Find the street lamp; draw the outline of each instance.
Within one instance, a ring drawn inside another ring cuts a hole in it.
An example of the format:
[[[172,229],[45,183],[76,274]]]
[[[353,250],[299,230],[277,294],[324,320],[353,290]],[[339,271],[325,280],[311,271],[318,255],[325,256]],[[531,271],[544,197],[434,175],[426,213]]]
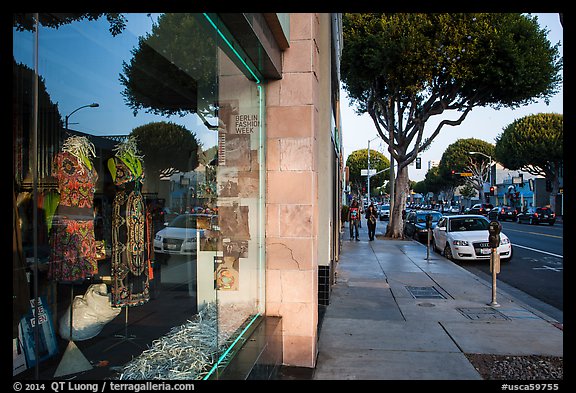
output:
[[[368,161],[367,166],[368,170],[367,179],[368,204],[372,203],[371,202],[370,191],[370,180],[371,176],[370,169],[370,142],[375,140],[379,138],[378,136],[374,138],[369,140],[368,141]]]
[[[69,119],[71,116],[73,114],[79,110],[88,107],[99,107],[99,104],[97,103],[91,103],[93,104],[86,105],[79,107],[74,110],[69,114],[65,116],[65,127],[67,131],[68,129]]]

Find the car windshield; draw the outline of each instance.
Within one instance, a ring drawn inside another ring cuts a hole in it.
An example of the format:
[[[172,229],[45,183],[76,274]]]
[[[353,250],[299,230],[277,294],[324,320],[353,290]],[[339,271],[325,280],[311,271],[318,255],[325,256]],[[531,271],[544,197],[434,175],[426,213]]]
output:
[[[390,206],[388,205],[382,205],[380,208],[380,210],[390,210]]]
[[[450,232],[466,231],[470,231],[487,230],[490,223],[486,220],[481,218],[459,218],[450,220]]]
[[[170,222],[168,226],[170,227],[183,228],[196,228],[197,226],[197,216],[191,215],[179,215]]]
[[[439,214],[428,213],[426,214],[418,214],[417,217],[417,222],[420,223],[425,223],[426,221],[426,216],[429,214],[432,216],[432,220],[433,222],[437,222],[442,218],[442,214]]]

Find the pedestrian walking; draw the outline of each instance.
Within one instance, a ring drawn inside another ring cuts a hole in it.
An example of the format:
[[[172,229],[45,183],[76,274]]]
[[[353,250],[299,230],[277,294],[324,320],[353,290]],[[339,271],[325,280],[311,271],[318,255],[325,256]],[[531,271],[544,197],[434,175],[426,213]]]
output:
[[[358,202],[355,198],[349,210],[348,218],[350,229],[350,240],[354,239],[359,240],[359,229],[358,227],[360,219],[360,210]]]
[[[373,203],[372,202],[366,210],[365,219],[366,217],[367,222],[369,241],[373,241],[375,237],[376,223],[377,213]]]

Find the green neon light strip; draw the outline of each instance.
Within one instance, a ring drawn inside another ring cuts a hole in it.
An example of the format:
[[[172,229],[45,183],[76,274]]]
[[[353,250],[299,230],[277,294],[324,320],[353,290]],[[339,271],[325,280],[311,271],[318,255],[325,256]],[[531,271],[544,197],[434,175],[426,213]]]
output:
[[[260,308],[262,308],[265,303],[265,268],[264,264],[266,256],[265,251],[265,222],[266,218],[265,197],[265,177],[266,173],[265,160],[265,148],[264,119],[264,106],[263,104],[265,100],[263,86],[257,85],[259,93],[258,97],[259,113],[260,122],[259,123],[259,139],[260,143],[259,150],[259,219],[259,254],[260,288],[260,293],[259,297],[260,301]]]
[[[216,363],[209,372],[203,379],[203,380],[207,380],[213,373],[231,350],[236,344],[248,329],[255,321],[260,315],[261,314],[256,314],[250,322],[243,330],[234,341],[228,348],[220,357]]]
[[[235,54],[239,60],[243,63],[246,68],[250,73],[256,80],[256,83],[260,83],[259,79],[237,51],[223,34],[217,26],[208,15],[207,13],[202,13],[205,17],[218,33],[220,36],[229,47]]]

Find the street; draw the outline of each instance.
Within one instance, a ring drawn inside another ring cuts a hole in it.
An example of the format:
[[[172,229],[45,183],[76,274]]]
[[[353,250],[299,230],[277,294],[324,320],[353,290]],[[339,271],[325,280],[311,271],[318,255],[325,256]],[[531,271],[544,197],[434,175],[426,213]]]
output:
[[[513,245],[513,258],[511,262],[502,264],[500,272],[497,276],[497,283],[504,283],[525,293],[563,312],[563,223],[557,223],[553,226],[543,225],[533,225],[519,224],[515,222],[501,222],[503,231],[510,239]],[[488,262],[468,262],[459,264],[467,270],[484,278],[491,277]],[[535,308],[542,308],[541,305],[535,304]]]

